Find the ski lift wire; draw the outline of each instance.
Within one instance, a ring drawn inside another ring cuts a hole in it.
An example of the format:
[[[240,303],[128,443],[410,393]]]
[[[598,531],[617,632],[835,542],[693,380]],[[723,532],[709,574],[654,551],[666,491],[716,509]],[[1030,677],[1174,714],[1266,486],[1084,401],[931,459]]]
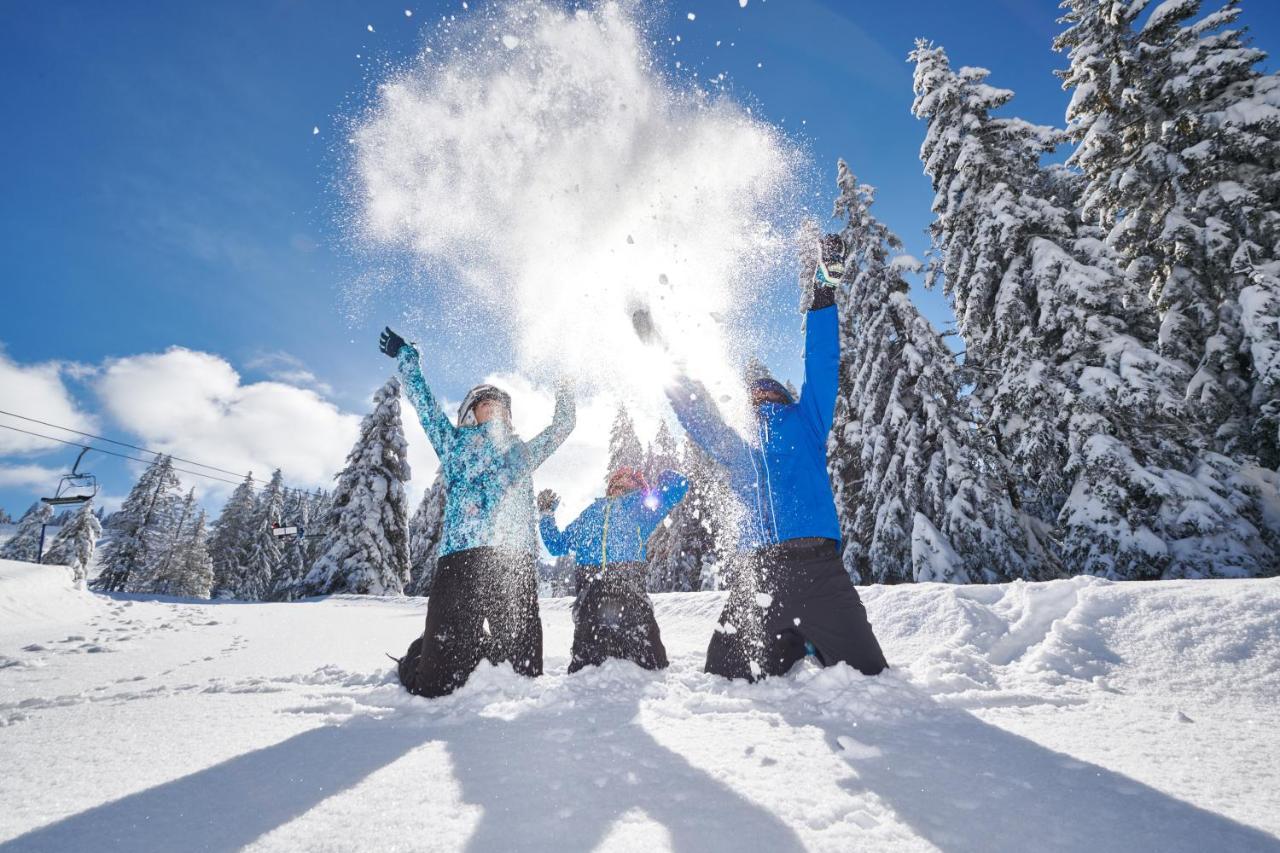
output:
[[[199,462],[194,460],[178,457],[171,454],[164,454],[153,450],[56,424],[5,410],[0,409],[0,414],[49,427],[69,432],[96,440],[103,441],[119,446],[158,456],[163,455],[168,455],[175,461],[193,465],[237,477],[244,477],[242,473],[229,470]]]
[[[0,427],[35,437],[77,447],[84,447],[85,445],[64,439],[46,435],[5,424],[0,423]],[[174,466],[173,470],[233,485],[240,485],[240,481],[226,479],[202,472]],[[155,460],[148,460],[98,447],[89,446],[95,452],[145,464],[150,464]],[[317,493],[308,492],[292,487],[282,487],[283,491],[314,497],[318,496]],[[167,455],[140,448],[134,448],[159,456]],[[253,488],[265,488],[266,483],[254,483]],[[171,456],[171,460],[179,458]],[[121,442],[112,442],[118,444],[124,444]],[[4,414],[8,412],[0,412]]]

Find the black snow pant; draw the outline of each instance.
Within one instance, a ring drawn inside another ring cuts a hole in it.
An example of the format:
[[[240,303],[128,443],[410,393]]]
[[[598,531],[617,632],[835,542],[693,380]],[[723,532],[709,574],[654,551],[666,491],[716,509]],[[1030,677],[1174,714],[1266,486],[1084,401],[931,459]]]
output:
[[[647,565],[639,562],[609,564],[605,569],[594,566],[584,566],[583,581],[574,605],[575,625],[571,662],[567,671],[573,673],[589,665],[599,665],[609,658],[627,659],[648,670],[667,668],[668,660],[650,599],[645,588]]]
[[[888,666],[855,588],[842,565],[835,542],[827,539],[792,540],[747,554],[731,583],[730,596],[708,647],[705,671],[726,677],[756,680],[764,676],[784,674],[807,654],[806,641],[814,647],[818,659],[825,667],[843,661],[867,675],[876,675]]]
[[[541,676],[543,635],[538,606],[535,561],[532,555],[484,547],[452,553],[439,559],[428,604],[424,634],[411,644],[405,657],[399,662],[399,678],[409,692],[428,697],[447,695],[463,685],[482,659],[495,663],[510,662],[516,672],[528,676]]]

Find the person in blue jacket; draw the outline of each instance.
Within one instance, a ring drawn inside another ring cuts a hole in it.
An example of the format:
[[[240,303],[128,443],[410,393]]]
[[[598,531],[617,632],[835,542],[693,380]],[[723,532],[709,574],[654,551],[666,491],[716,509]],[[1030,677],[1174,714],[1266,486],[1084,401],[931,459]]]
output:
[[[667,392],[672,406],[690,437],[728,471],[731,486],[743,506],[738,542],[742,563],[708,649],[705,671],[733,678],[757,679],[765,675],[782,674],[810,652],[825,666],[844,661],[871,676],[888,666],[857,592],[841,562],[839,525],[827,468],[827,438],[831,429],[838,386],[840,347],[835,291],[841,280],[846,253],[842,238],[833,234],[822,238],[806,319],[805,378],[798,399],[772,377],[758,376],[749,386],[755,433],[746,440],[724,422],[704,387],[682,375]]]
[[[659,476],[656,488],[649,488],[641,472],[624,466],[609,474],[605,497],[596,500],[562,531],[557,526],[553,515],[559,499],[548,489],[539,494],[540,530],[546,548],[555,557],[572,552],[579,567],[577,597],[574,606],[575,628],[569,673],[611,658],[627,659],[647,669],[664,669],[669,663],[646,587],[646,543],[651,534],[686,493],[689,485],[682,475],[666,470]]]
[[[516,672],[532,677],[542,674],[542,628],[537,601],[535,501],[531,474],[567,439],[575,424],[575,401],[565,386],[558,388],[552,424],[527,442],[512,429],[510,396],[492,385],[473,387],[459,408],[456,425],[447,417],[422,376],[418,348],[387,328],[380,341],[380,351],[396,359],[405,390],[439,459],[446,489],[442,534],[423,634],[399,662],[400,680],[410,692],[429,697],[445,695],[462,685],[483,658],[493,663],[510,662]]]

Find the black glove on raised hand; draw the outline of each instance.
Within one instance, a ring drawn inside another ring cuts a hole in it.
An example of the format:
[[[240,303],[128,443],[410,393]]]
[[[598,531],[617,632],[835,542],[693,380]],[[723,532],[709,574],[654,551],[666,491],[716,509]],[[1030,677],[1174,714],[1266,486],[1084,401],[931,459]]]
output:
[[[405,340],[399,335],[388,327],[385,327],[379,339],[379,348],[381,352],[392,358],[397,358],[401,350],[406,344]]]
[[[558,506],[559,502],[559,497],[555,492],[549,489],[543,489],[537,496],[537,507],[540,514],[553,514]]]
[[[837,234],[827,234],[819,243],[820,254],[818,263],[814,273],[811,302],[808,311],[818,310],[832,306],[835,302],[835,290],[842,282],[845,272],[844,266],[846,249],[843,239]]]

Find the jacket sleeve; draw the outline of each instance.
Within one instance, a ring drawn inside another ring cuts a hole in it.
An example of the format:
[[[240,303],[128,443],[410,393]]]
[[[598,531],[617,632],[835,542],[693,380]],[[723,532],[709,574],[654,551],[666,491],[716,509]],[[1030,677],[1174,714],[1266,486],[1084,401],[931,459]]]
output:
[[[807,315],[804,363],[805,375],[798,406],[823,439],[831,431],[838,388],[840,353],[838,318],[837,308],[833,306],[812,311]]]
[[[679,473],[667,470],[659,474],[657,491],[646,494],[641,504],[640,513],[642,524],[651,533],[663,519],[686,495],[689,487],[687,479]]]
[[[550,425],[527,443],[531,467],[537,468],[566,440],[576,426],[576,402],[572,392],[565,384],[557,386],[555,411]]]
[[[552,514],[543,514],[540,519],[539,528],[543,542],[549,553],[554,556],[563,556],[569,549],[569,538],[568,527],[564,532],[559,529]]]
[[[437,399],[427,385],[421,372],[419,354],[412,345],[405,345],[397,357],[398,369],[407,397],[414,406],[425,432],[439,457],[443,460],[449,453],[456,435],[456,429],[441,408]]]
[[[734,467],[749,452],[744,441],[724,422],[704,386],[682,374],[667,390],[667,396],[678,419],[693,441],[718,462],[727,467]]]

